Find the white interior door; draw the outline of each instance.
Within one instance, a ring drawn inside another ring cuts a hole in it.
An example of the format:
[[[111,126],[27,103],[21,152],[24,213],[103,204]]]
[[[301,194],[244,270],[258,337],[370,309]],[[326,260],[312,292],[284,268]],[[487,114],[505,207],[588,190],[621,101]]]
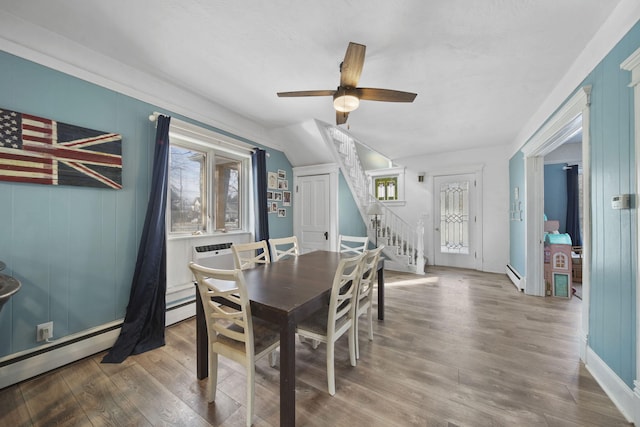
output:
[[[454,175],[434,176],[434,265],[476,269],[477,237],[476,178],[475,173]]]
[[[330,241],[331,222],[330,215],[331,204],[330,191],[330,174],[300,176],[297,181],[297,199],[296,208],[298,211],[296,217],[299,222],[297,229],[299,230],[299,243],[302,253],[314,250],[331,250]]]

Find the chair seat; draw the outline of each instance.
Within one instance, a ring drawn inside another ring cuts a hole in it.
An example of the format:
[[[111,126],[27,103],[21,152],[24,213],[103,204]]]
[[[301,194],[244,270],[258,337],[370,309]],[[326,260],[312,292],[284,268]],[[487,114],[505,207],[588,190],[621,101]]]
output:
[[[272,322],[268,322],[253,316],[254,347],[256,356],[260,354],[279,341],[280,334],[278,326]],[[245,352],[245,345],[243,342],[234,340],[218,333],[217,337],[217,341],[240,352]],[[236,332],[242,333],[243,331],[241,327],[235,324],[231,324],[226,329]]]
[[[311,332],[320,335],[326,335],[327,332],[329,307],[328,306],[319,310],[311,316],[298,323],[297,329]],[[344,326],[351,322],[351,321],[346,315],[336,321],[335,329],[340,330]]]

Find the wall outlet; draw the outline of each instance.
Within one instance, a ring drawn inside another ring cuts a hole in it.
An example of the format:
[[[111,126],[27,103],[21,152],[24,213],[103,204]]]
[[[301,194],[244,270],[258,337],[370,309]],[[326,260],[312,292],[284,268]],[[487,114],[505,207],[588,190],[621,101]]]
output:
[[[52,321],[37,325],[36,336],[36,341],[39,342],[46,341],[53,337],[53,322]]]

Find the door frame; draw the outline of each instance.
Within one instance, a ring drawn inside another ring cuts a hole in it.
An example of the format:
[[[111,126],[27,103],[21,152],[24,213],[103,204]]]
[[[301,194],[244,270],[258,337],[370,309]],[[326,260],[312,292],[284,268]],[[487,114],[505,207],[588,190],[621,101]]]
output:
[[[339,166],[333,162],[329,164],[323,164],[297,167],[293,167],[293,188],[294,194],[297,194],[299,178],[304,176],[323,175],[329,175],[329,217],[330,221],[329,226],[329,246],[332,250],[336,251],[338,247],[338,229],[339,199],[338,192]],[[293,225],[294,235],[301,240],[301,224],[300,209],[297,209],[298,198],[294,195],[292,204],[294,218]]]
[[[590,102],[591,86],[587,85],[577,90],[567,102],[549,118],[547,122],[529,141],[522,149],[524,155],[525,179],[525,267],[524,290],[526,294],[541,296],[545,295],[543,254],[544,218],[544,156],[554,150],[581,129],[582,133],[583,206],[583,227],[582,320],[580,358],[585,361],[588,342],[590,293],[591,225],[591,210],[590,193],[591,189],[590,162]]]
[[[435,178],[441,176],[462,175],[467,174],[474,175],[475,179],[475,204],[474,208],[476,213],[475,230],[474,238],[476,243],[474,269],[483,272],[483,174],[484,164],[472,165],[464,167],[457,167],[428,172],[428,176],[431,182],[431,192],[433,198],[431,204],[432,216],[433,220],[431,225],[432,229],[426,234],[431,236],[430,242],[431,242],[432,253],[435,261],[435,251],[439,250],[436,244],[435,234],[435,230],[438,213],[434,211],[435,205],[435,197],[437,196],[435,186]]]

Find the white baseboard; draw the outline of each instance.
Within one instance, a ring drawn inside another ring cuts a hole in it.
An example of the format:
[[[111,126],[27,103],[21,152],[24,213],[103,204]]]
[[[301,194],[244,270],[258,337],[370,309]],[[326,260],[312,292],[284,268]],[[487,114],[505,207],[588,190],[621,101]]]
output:
[[[17,383],[89,356],[111,348],[115,342],[120,332],[122,321],[118,321],[77,334],[53,341],[40,347],[23,352],[11,355],[0,361],[0,389]]]
[[[616,375],[614,371],[588,346],[585,366],[608,396],[628,421],[640,426],[640,394],[636,393]]]
[[[522,276],[514,267],[509,264],[507,264],[506,269],[506,273],[509,278],[519,291],[524,289],[524,280],[523,282]]]
[[[81,359],[109,349],[113,346],[120,333],[123,320],[119,320],[47,343],[39,347],[0,358],[0,389],[4,388]],[[195,315],[195,300],[191,300],[172,308],[168,308],[166,314],[166,326],[170,325],[186,319]]]

